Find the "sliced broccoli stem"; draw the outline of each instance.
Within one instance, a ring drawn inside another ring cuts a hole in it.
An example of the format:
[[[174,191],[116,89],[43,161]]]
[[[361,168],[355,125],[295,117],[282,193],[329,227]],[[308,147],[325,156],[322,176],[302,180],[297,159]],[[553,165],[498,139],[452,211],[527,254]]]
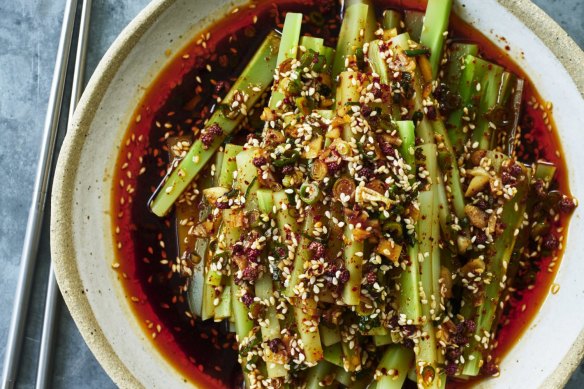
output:
[[[325,360],[339,367],[343,368],[343,353],[341,343],[336,343],[324,348],[324,360]]]
[[[519,121],[521,116],[521,110],[523,99],[523,94],[525,86],[525,82],[523,79],[517,78],[515,86],[512,95],[510,104],[510,108],[513,115],[510,121],[510,127],[507,132],[507,143],[504,149],[506,149],[508,155],[513,156],[515,155],[515,149],[517,142],[517,130],[519,125]]]
[[[518,181],[515,187],[517,191],[513,197],[504,204],[500,219],[506,227],[496,239],[485,260],[486,268],[484,273],[492,275],[489,283],[484,285],[484,298],[481,304],[476,306],[474,293],[468,292],[463,298],[464,304],[460,313],[467,319],[475,320],[476,326],[473,336],[469,337],[470,345],[464,354],[466,362],[462,370],[462,375],[477,376],[484,361],[483,352],[489,350],[490,342],[496,328],[494,321],[502,291],[501,285],[506,275],[508,266],[523,219],[526,203],[526,198],[529,192],[529,172],[524,166],[520,165],[522,169],[522,178]],[[503,164],[509,162],[509,158],[499,153],[490,151],[486,154],[491,160],[497,172]]]
[[[416,356],[416,368],[418,379],[418,384],[425,387],[438,388],[440,381],[438,377],[439,367],[439,355],[437,347],[435,328],[432,321],[439,316],[441,299],[439,286],[440,270],[439,225],[439,206],[436,180],[438,169],[436,161],[432,156],[436,154],[436,144],[425,144],[418,147],[425,163],[425,169],[428,173],[430,180],[426,188],[418,194],[418,199],[420,212],[417,235],[419,243],[418,258],[420,262],[421,284],[422,330],[427,336],[419,341],[419,351]]]
[[[362,50],[364,43],[372,40],[374,35],[375,25],[375,20],[374,11],[372,6],[367,5],[368,1],[359,1],[354,4],[347,6],[341,27],[333,64],[332,73],[333,80],[336,80],[337,76],[347,68],[346,60],[350,56],[354,56],[358,50]]]
[[[327,347],[337,343],[341,341],[341,336],[340,331],[338,326],[330,326],[321,323],[319,327],[320,331],[321,339],[322,344]]]
[[[344,258],[345,266],[350,275],[348,280],[343,289],[343,301],[348,305],[358,305],[360,300],[360,288],[362,276],[362,269],[364,253],[364,242],[356,240],[353,234],[354,225],[350,224],[346,217],[344,231],[344,240],[345,244],[344,253]],[[358,73],[348,71],[342,72],[339,76],[339,85],[337,90],[338,102],[339,107],[343,107],[350,103],[359,101],[360,91],[359,83],[353,82]],[[348,142],[354,141],[356,135],[352,133],[351,124],[346,124],[343,130],[343,139]]]
[[[345,387],[349,388],[350,387],[355,384],[353,378],[352,380],[352,375],[351,373],[347,371],[341,366],[336,369],[336,371],[335,380]]]
[[[501,76],[501,80],[498,91],[497,98],[495,105],[489,109],[488,113],[490,122],[494,124],[496,128],[489,127],[491,130],[490,141],[488,149],[492,150],[500,146],[504,149],[508,146],[507,140],[510,134],[515,134],[515,128],[518,124],[520,116],[520,104],[516,107],[515,102],[518,96],[515,94],[519,93],[519,98],[522,99],[522,94],[523,82],[512,73],[504,71]]]
[[[422,113],[424,112],[422,84],[422,77],[418,68],[418,66],[413,75],[413,81],[415,93],[414,94],[414,109]],[[426,143],[434,143],[434,132],[431,123],[424,114],[422,120],[416,125],[416,135],[422,139]],[[402,50],[408,50],[409,48],[410,37],[406,32],[395,37],[390,40],[390,45],[398,48]]]
[[[482,91],[484,90],[482,85],[476,86],[481,84],[487,69],[476,61],[476,56],[468,55],[463,58],[462,68],[463,68],[460,80],[458,92],[460,97],[460,108],[451,113],[448,121],[450,129],[449,134],[450,138],[457,155],[461,155],[464,150],[465,145],[470,136],[470,125],[478,114],[476,106],[476,102],[481,100]]]
[[[414,360],[414,354],[412,350],[399,345],[392,345],[386,349],[377,367],[377,371],[385,372],[377,382],[377,389],[401,389],[407,377],[407,373]]]
[[[286,59],[295,59],[298,54],[298,48],[303,15],[298,13],[287,13],[282,33],[282,37],[280,43],[276,65],[276,68],[280,66]],[[273,90],[268,104],[269,108],[275,110],[279,104],[285,97],[284,93],[278,90]]]
[[[504,70],[501,67],[480,59],[476,58],[480,65],[486,67],[485,77],[479,85],[481,89],[484,89],[478,108],[476,125],[471,135],[471,140],[473,145],[476,143],[480,149],[487,150],[490,148],[493,131],[492,123],[487,116],[488,112],[495,108],[502,83]]]
[[[448,62],[446,66],[443,81],[451,92],[456,92],[459,90],[464,67],[464,61],[467,55],[477,56],[478,52],[478,45],[473,43],[463,43],[457,42],[450,45],[448,49]]]
[[[435,194],[434,190],[419,192],[418,198],[420,210],[420,217],[418,225],[418,237],[420,244],[418,258],[421,263],[420,265],[422,290],[421,299],[422,313],[423,315],[421,331],[427,335],[419,341],[416,357],[416,367],[418,384],[425,388],[438,388],[438,381],[436,374],[438,367],[438,356],[435,329],[433,323],[433,315],[434,299],[433,288],[435,283],[433,279],[433,269],[434,251],[432,239],[433,235]]]
[[[374,335],[373,338],[374,343],[376,347],[379,347],[391,344],[394,344],[393,339],[391,335]]]
[[[225,151],[220,148],[215,155],[214,170],[212,170],[213,179],[212,177],[213,185],[215,186],[219,186],[219,175],[222,168],[224,156],[225,156]]]
[[[310,234],[313,229],[316,218],[321,217],[310,211],[306,215],[302,230],[306,235],[301,237],[295,256],[293,266],[286,291],[286,295],[290,297],[297,295],[301,295],[302,291],[297,290],[300,284],[304,284],[301,277],[304,272],[305,263],[309,262],[312,257],[312,253],[309,247],[312,241],[308,234]]]
[[[287,375],[287,371],[283,364],[270,359],[272,352],[269,348],[268,343],[272,340],[281,338],[281,329],[275,306],[270,304],[270,299],[274,294],[274,290],[270,273],[268,271],[256,281],[255,288],[255,293],[256,297],[269,304],[266,308],[264,319],[267,324],[260,326],[263,341],[265,345],[264,350],[264,359],[266,360],[266,364],[268,375],[271,378],[283,377]]]
[[[300,46],[304,47],[307,51],[312,50],[317,53],[321,54],[325,56],[326,63],[330,70],[334,59],[335,49],[328,47],[324,45],[324,40],[321,38],[317,38],[309,36],[303,36],[300,41]]]
[[[451,143],[444,122],[437,120],[432,122],[433,127],[436,133],[441,139],[441,143],[444,147],[444,150],[446,157],[444,161],[444,166],[440,166],[446,177],[446,184],[450,189],[449,193],[450,193],[452,200],[452,208],[456,216],[460,219],[464,218],[464,207],[465,205],[464,194],[462,189],[460,173],[456,154]]]
[[[307,362],[312,363],[320,361],[324,357],[320,336],[318,324],[319,319],[317,307],[317,302],[311,297],[305,298],[293,297],[294,313],[298,333],[302,341],[305,357]]]
[[[302,24],[303,15],[300,13],[287,12],[282,32],[281,41],[278,53],[277,62],[277,66],[287,59],[292,59],[297,58],[298,46]]]
[[[429,0],[427,6],[420,38],[420,43],[430,49],[430,62],[432,69],[432,77],[436,80],[442,59],[442,52],[446,35],[448,28],[450,13],[452,6],[452,0]]]
[[[257,191],[259,187],[259,183],[257,179],[258,175],[258,171],[253,162],[254,159],[261,156],[261,149],[253,147],[242,151],[236,155],[237,171],[236,187],[239,189],[240,194],[245,197],[245,210],[253,210],[258,208],[257,197]]]
[[[348,223],[344,229],[344,239],[347,242],[344,249],[344,256],[345,266],[349,273],[349,279],[343,289],[343,301],[348,305],[358,305],[360,301],[360,294],[362,275],[362,271],[364,252],[364,245],[362,241],[356,240],[353,234],[353,230]]]
[[[330,374],[334,366],[326,361],[321,361],[315,366],[310,368],[307,375],[306,382],[306,389],[317,389],[326,388],[327,386],[324,382],[326,377]]]
[[[195,259],[188,285],[187,296],[189,307],[192,313],[198,317],[202,317],[202,310],[204,289],[205,271],[205,263],[207,256],[207,252],[208,238],[196,238],[188,234],[190,226],[189,222],[204,220],[208,215],[208,208],[204,207],[197,209],[187,202],[179,202],[175,210],[175,217],[177,240],[178,252],[179,258]],[[182,141],[192,142],[192,137],[170,137],[167,141],[168,150],[172,150]],[[211,186],[211,178],[207,176],[203,179],[199,179],[197,183],[197,188],[206,188]],[[169,151],[169,159],[171,160],[175,157]]]
[[[419,11],[409,10],[404,10],[404,20],[406,31],[411,37],[413,41],[419,42],[421,36],[422,30],[424,23],[424,13]]]
[[[370,42],[367,54],[369,64],[373,72],[379,75],[380,81],[383,84],[389,84],[389,78],[388,74],[387,65],[381,55],[380,48],[381,40],[375,40]]]
[[[398,130],[402,143],[400,146],[400,153],[405,162],[413,169],[415,166],[414,147],[415,149],[415,124],[411,121],[398,121],[396,122]]]
[[[243,151],[243,147],[238,145],[231,144],[227,144],[225,147],[223,162],[219,171],[217,185],[221,187],[231,189],[233,184],[234,177],[234,173],[237,168],[236,157],[239,153]]]
[[[265,273],[256,281],[255,288],[255,294],[257,298],[266,303],[264,320],[266,324],[259,327],[260,328],[264,345],[264,358],[266,361],[267,374],[271,378],[285,377],[288,373],[283,364],[272,357],[272,352],[269,346],[269,342],[275,339],[281,339],[281,326],[277,314],[277,309],[270,301],[274,294],[274,287],[271,273],[269,269],[269,265],[265,258]],[[273,200],[273,191],[266,189],[260,189],[257,191],[258,205],[259,209],[262,214],[269,215],[273,214],[274,201]]]
[[[341,339],[341,346],[343,353],[343,367],[350,372],[356,372],[361,366],[361,349],[362,351],[360,340],[359,342],[360,335],[356,335],[354,340],[349,341],[346,339]]]
[[[154,214],[162,217],[167,214],[174,203],[205,166],[223,142],[226,137],[238,129],[239,125],[245,116],[242,112],[234,112],[231,118],[232,113],[226,113],[225,110],[220,109],[215,111],[207,123],[205,131],[212,128],[216,131],[216,125],[221,130],[208,145],[203,143],[201,139],[197,140],[192,146],[184,158],[161,185],[150,206]],[[251,109],[272,83],[274,71],[276,67],[276,53],[280,38],[274,33],[270,33],[264,41],[254,56],[243,71],[223,100],[224,104],[229,108],[237,95],[246,95],[247,98],[244,103],[247,112]]]
[[[464,109],[470,102],[469,97],[471,78],[468,73],[473,69],[467,69],[466,62],[467,55],[477,56],[478,52],[478,45],[474,44],[460,43],[455,43],[450,46],[449,53],[449,60],[444,79],[449,91],[454,94],[458,94],[460,98],[460,107],[450,114],[448,121],[450,129],[448,131],[449,138],[456,155],[461,155],[464,151],[464,146],[466,142],[468,134],[468,130],[465,132],[463,128],[463,117],[469,115],[464,113]]]
[[[439,195],[438,199],[441,205],[439,208],[440,212],[440,222],[444,233],[450,242],[454,233],[451,230],[451,207],[454,214],[460,218],[464,217],[464,199],[456,155],[450,143],[446,129],[442,121],[438,120],[431,121],[424,115],[422,119],[418,124],[416,128],[416,133],[426,144],[435,143],[435,136],[437,135],[441,138],[440,142],[444,147],[447,154],[447,165],[445,167],[448,185],[452,199],[452,206],[450,206],[443,181],[441,172],[435,175],[440,185],[437,190]],[[416,70],[414,76],[414,87],[415,91],[414,106],[417,111],[423,112],[424,107],[423,103],[422,78],[419,70]],[[391,40],[391,43],[403,50],[409,47],[409,38],[408,34],[401,34]],[[436,160],[437,155],[431,155],[427,157]]]
[[[418,324],[422,315],[421,310],[419,290],[419,281],[418,244],[408,245],[408,261],[400,276],[399,313],[405,315],[406,319],[414,324]],[[398,131],[403,144],[400,147],[400,152],[404,160],[412,169],[411,173],[415,176],[415,159],[414,155],[415,141],[415,127],[412,121],[397,121]]]
[[[214,320],[218,322],[231,317],[231,305],[232,307],[231,300],[231,285],[222,286],[222,290],[219,301],[219,304],[215,307]]]
[[[402,14],[398,11],[390,9],[383,12],[383,21],[382,25],[385,30],[389,30],[396,29],[399,33],[401,29],[402,18]]]

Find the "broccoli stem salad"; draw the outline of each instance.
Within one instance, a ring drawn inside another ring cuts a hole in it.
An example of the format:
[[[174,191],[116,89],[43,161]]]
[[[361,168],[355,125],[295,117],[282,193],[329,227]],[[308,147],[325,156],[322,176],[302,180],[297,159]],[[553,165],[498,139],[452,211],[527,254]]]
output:
[[[548,188],[557,168],[544,160],[528,165],[515,157],[522,140],[518,128],[524,81],[505,69],[478,56],[478,46],[471,43],[446,44],[451,0],[429,0],[424,18],[404,22],[400,13],[389,9],[377,20],[373,6],[368,1],[352,1],[346,6],[336,47],[327,47],[322,38],[302,35],[303,14],[287,13],[281,34],[271,31],[212,115],[194,143],[179,137],[167,139],[173,158],[168,173],[150,202],[151,210],[162,218],[174,208],[179,245],[187,235],[196,235],[194,266],[187,266],[190,310],[201,320],[227,321],[236,334],[245,384],[249,387],[299,387],[402,388],[408,379],[421,388],[444,388],[447,382],[499,374],[497,362],[492,356],[496,331],[525,251],[534,256],[559,249],[558,239],[549,239],[550,221],[559,213],[571,213],[577,201]],[[263,129],[240,142],[231,143],[243,120],[257,103],[262,103]],[[204,206],[194,210],[191,201],[180,201],[202,195]],[[186,228],[186,221],[193,212],[198,213],[198,224]],[[213,172],[204,179],[197,178],[202,171]],[[544,198],[548,207],[537,206]]]

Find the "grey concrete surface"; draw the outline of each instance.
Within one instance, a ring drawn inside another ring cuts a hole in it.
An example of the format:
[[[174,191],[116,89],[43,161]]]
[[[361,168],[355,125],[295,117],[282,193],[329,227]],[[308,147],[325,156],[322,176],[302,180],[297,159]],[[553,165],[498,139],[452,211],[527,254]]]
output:
[[[0,184],[0,301],[0,361],[3,361],[22,246],[39,149],[39,144],[48,98],[65,0],[0,0]],[[83,341],[64,304],[60,312],[52,388],[111,388],[116,387],[97,362]],[[100,59],[121,30],[149,1],[94,0],[93,5],[87,69],[90,76]],[[49,260],[48,226],[45,222],[25,340],[20,372],[18,378],[17,388],[33,388],[34,384]],[[580,46],[584,48],[584,0],[535,0],[535,2],[565,28]],[[569,389],[584,388],[584,365],[581,365],[567,385]],[[62,123],[67,115],[67,108],[62,111]],[[59,140],[64,136],[62,125]]]

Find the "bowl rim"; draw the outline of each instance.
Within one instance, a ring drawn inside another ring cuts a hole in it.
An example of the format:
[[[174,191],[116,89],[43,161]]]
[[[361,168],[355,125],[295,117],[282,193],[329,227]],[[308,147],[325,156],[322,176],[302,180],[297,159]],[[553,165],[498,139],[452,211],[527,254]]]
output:
[[[83,338],[96,358],[107,373],[118,386],[125,388],[144,387],[122,362],[111,345],[107,340],[93,312],[86,296],[82,293],[73,293],[84,289],[76,264],[72,238],[71,223],[64,222],[72,217],[70,205],[74,189],[74,179],[83,141],[97,110],[111,82],[126,58],[141,38],[152,26],[161,14],[178,0],[154,0],[145,7],[121,32],[106,52],[93,73],[71,121],[61,149],[55,173],[51,197],[50,236],[51,255],[57,280],[64,299]],[[565,31],[549,16],[530,0],[496,0],[516,17],[544,43],[566,69],[581,95],[584,96],[584,73],[579,71],[579,64],[584,63],[584,52]],[[566,356],[546,380],[546,387],[562,388],[578,365],[584,355],[584,328],[573,344]]]

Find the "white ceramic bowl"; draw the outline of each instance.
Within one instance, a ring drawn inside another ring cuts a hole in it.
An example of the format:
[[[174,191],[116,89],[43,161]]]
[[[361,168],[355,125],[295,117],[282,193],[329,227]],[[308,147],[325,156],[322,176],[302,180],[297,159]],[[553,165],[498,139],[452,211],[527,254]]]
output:
[[[51,234],[51,249],[58,281],[66,302],[85,340],[109,375],[121,387],[175,388],[192,387],[154,348],[148,335],[141,330],[111,264],[115,259],[110,214],[112,179],[119,147],[134,109],[148,86],[170,59],[165,56],[165,50],[179,51],[205,26],[225,14],[229,7],[243,1],[156,0],[145,9],[120,35],[99,64],[79,104],[60,155],[52,197]],[[509,44],[513,48],[511,54],[527,73],[544,99],[553,103],[555,119],[569,169],[569,180],[574,196],[584,200],[584,170],[579,159],[584,145],[584,74],[579,70],[584,62],[584,54],[559,26],[528,0],[467,0],[457,4],[454,10],[499,45]],[[577,239],[584,231],[584,207],[579,207],[572,218],[566,251],[556,279],[561,288],[558,294],[549,296],[521,340],[503,360],[500,378],[484,382],[479,386],[505,388],[562,387],[581,358],[584,346],[584,311],[579,303],[584,295],[584,263],[580,256],[584,249],[584,240]],[[506,42],[495,39],[494,32],[503,32]]]

